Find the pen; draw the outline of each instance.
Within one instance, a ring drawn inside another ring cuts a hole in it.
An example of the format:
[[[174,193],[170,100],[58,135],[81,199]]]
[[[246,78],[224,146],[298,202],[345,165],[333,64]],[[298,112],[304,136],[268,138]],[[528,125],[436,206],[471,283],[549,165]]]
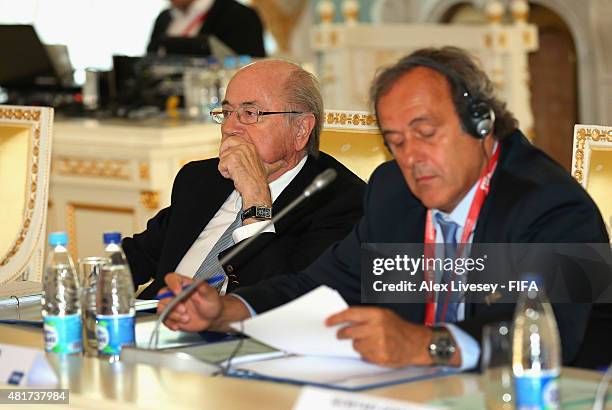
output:
[[[208,285],[213,286],[217,284],[225,279],[225,275],[219,274],[221,275],[217,275],[205,280],[205,281]],[[174,292],[170,291],[168,291],[156,296],[155,299],[160,300],[166,298],[175,296]],[[190,284],[186,285],[184,285],[182,289],[186,289]]]

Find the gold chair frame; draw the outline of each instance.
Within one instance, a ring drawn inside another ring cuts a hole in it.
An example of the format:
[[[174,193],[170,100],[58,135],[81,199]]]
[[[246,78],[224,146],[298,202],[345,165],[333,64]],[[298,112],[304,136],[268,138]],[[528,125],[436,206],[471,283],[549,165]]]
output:
[[[612,238],[612,127],[576,124],[574,128],[574,141],[572,161],[572,175],[590,194],[598,206],[602,214],[610,235]]]
[[[0,201],[3,211],[0,211],[0,276],[0,285],[4,289],[10,281],[41,282],[44,265],[45,237],[50,171],[53,109],[42,107],[0,106],[0,186],[2,190]]]
[[[368,112],[354,111],[326,110],[320,144],[320,150],[333,156],[366,182],[375,168],[382,163],[393,158],[383,143],[383,139],[377,126],[375,115]]]

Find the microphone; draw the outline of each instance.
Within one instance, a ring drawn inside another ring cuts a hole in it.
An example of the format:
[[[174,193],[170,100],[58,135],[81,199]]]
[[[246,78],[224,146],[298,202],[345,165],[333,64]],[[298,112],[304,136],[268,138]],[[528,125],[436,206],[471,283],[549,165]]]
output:
[[[243,250],[259,236],[261,232],[284,217],[288,213],[303,201],[326,187],[336,178],[337,173],[333,168],[328,168],[314,178],[310,185],[307,186],[302,193],[270,220],[263,224],[257,230],[254,235],[242,241],[233,249],[227,254],[219,260],[220,265],[222,266]],[[206,281],[207,275],[202,275],[194,280],[191,284],[182,290],[166,307],[159,317],[152,332],[149,340],[148,349],[157,349],[160,325],[176,305],[198,286]]]
[[[328,168],[328,169],[319,174],[303,192],[303,197],[308,197],[312,195],[318,191],[324,188],[337,177],[337,173],[333,168]]]

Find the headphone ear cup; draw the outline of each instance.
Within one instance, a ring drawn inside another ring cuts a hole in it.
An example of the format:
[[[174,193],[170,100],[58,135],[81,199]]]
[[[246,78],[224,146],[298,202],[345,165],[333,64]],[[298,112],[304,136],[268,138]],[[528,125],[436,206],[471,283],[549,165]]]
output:
[[[478,136],[480,139],[484,138],[492,132],[494,123],[491,119],[484,119],[477,124],[476,128],[476,132]]]
[[[489,106],[489,105],[483,102],[472,103],[470,107],[469,117],[469,121],[471,128],[471,133],[475,138],[482,139],[484,138],[492,132],[494,127],[495,117],[494,111]]]

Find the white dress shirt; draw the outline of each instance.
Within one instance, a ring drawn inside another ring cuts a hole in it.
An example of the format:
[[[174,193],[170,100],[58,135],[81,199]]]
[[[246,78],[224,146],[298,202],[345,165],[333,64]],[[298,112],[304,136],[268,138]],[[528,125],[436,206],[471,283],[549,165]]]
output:
[[[235,189],[228,197],[200,234],[177,266],[176,272],[184,276],[193,277],[199,267],[214,245],[242,210],[242,197]],[[307,157],[306,155],[296,166],[282,175],[277,179],[269,184],[272,202],[274,202],[300,171],[306,163]],[[242,226],[233,231],[232,236],[235,244],[253,235],[265,221],[262,221]],[[273,223],[262,232],[269,232],[276,233]]]
[[[202,14],[208,11],[215,0],[195,0],[185,11],[175,8],[171,8],[171,13],[172,19],[166,31],[166,35],[177,37],[183,36],[188,37],[194,37],[198,34],[203,23],[203,21],[190,27],[191,23],[200,17]],[[185,34],[185,30],[190,26],[189,32]]]

